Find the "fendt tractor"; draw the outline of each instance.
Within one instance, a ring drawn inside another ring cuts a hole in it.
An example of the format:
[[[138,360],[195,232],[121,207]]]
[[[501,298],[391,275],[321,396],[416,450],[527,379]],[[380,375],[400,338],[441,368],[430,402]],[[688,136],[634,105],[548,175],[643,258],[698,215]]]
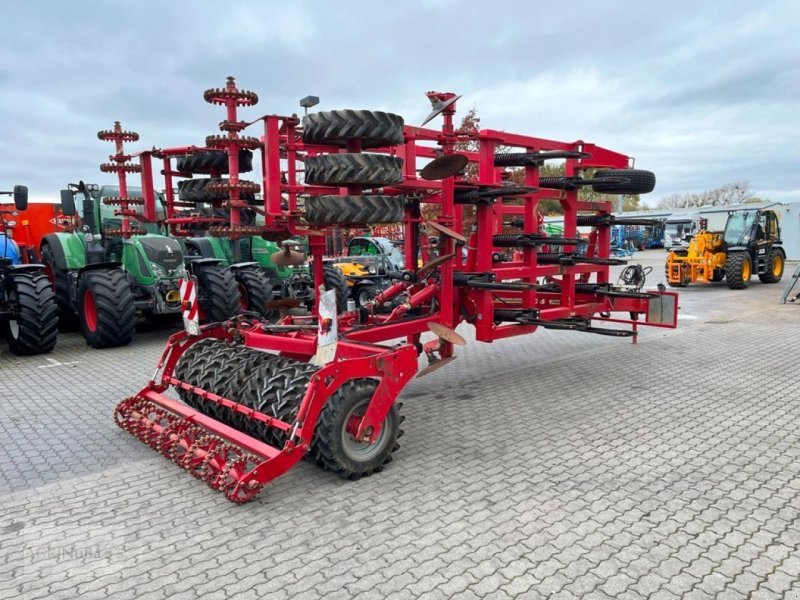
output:
[[[774,210],[753,208],[730,211],[723,232],[708,231],[704,218],[699,232],[692,237],[687,249],[674,249],[668,255],[665,268],[668,284],[672,287],[682,287],[692,283],[708,283],[725,281],[730,289],[745,289],[749,284],[754,272],[763,283],[778,283],[783,275],[786,256],[782,244],[778,216]]]
[[[654,173],[632,168],[632,158],[584,141],[562,142],[496,130],[460,131],[453,126],[457,94],[428,92],[433,109],[425,123],[442,116],[441,128],[406,125],[401,115],[367,110],[335,110],[308,114],[303,118],[270,114],[249,124],[237,115],[239,107],[255,105],[256,93],[238,89],[232,77],[224,87],[205,91],[205,100],[226,108],[221,134],[207,138],[205,146],[226,152],[230,160],[226,183],[231,213],[224,234],[259,236],[275,241],[307,237],[316,288],[323,286],[323,255],[336,227],[365,229],[374,224],[402,223],[405,270],[368,304],[337,315],[334,291],[317,294],[312,315],[285,315],[275,323],[246,312],[222,324],[192,325],[170,337],[151,382],[117,406],[114,419],[121,427],[237,503],[250,501],[266,483],[286,472],[303,457],[342,478],[355,479],[381,471],[394,457],[403,420],[398,396],[411,378],[428,374],[455,359],[454,347],[466,343],[455,327],[473,327],[477,342],[491,342],[545,328],[636,339],[639,325],[674,328],[677,321],[677,293],[612,284],[609,267],[626,261],[609,257],[610,229],[615,222],[610,201],[582,201],[577,190],[583,185],[608,194],[647,194],[656,185]],[[249,184],[240,180],[237,157],[241,148],[260,152],[263,175],[262,225],[242,225],[239,194]],[[549,236],[541,231],[536,207],[541,199],[557,198],[564,210],[564,236]],[[565,161],[565,177],[539,180],[539,167],[552,158]],[[421,229],[432,222],[441,236],[435,247],[423,247]],[[585,254],[577,254],[577,226],[592,227]],[[509,168],[524,170],[524,185],[507,185]],[[474,206],[475,227],[464,231],[464,206]],[[509,261],[493,262],[493,253],[505,249],[519,249]],[[438,205],[435,220],[424,220],[421,209],[424,203]],[[507,217],[521,221],[517,234],[502,231]],[[263,124],[263,136],[246,136],[245,128]],[[359,164],[358,175],[342,181],[338,172],[353,173],[352,165]],[[456,151],[470,141],[476,150]],[[422,355],[429,365],[419,371]]]
[[[34,257],[30,248],[18,245],[10,234],[16,225],[15,218],[19,212],[26,210],[28,203],[28,191],[26,186],[16,185],[12,192],[0,192],[0,195],[13,195],[14,207],[0,205],[0,324],[12,353],[20,355],[48,353],[55,347],[58,329],[58,314],[54,295],[42,265],[31,261]]]
[[[44,235],[40,250],[56,295],[60,318],[65,326],[79,324],[88,345],[95,348],[115,347],[129,344],[133,338],[136,320],[139,316],[155,320],[163,316],[179,316],[183,310],[179,282],[187,276],[184,252],[179,242],[163,234],[156,218],[145,219],[141,189],[127,186],[126,173],[138,172],[139,166],[128,162],[131,156],[123,153],[122,142],[138,140],[138,133],[124,131],[118,122],[113,130],[99,132],[97,137],[117,143],[117,152],[110,157],[112,162],[101,165],[102,172],[118,174],[118,185],[72,184],[61,192],[62,211],[75,219],[71,230]],[[234,316],[240,309],[238,290],[231,274],[216,261],[189,260],[190,273],[197,279],[201,316],[208,321],[220,322]],[[80,202],[76,206],[76,194]]]

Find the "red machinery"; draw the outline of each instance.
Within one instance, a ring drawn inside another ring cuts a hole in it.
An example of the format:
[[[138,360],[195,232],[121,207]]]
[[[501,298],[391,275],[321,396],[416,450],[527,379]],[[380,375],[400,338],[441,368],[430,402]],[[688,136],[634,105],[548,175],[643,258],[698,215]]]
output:
[[[317,308],[312,316],[286,316],[276,324],[245,318],[204,327],[198,336],[180,333],[171,337],[158,364],[157,374],[140,393],[119,403],[115,422],[237,503],[253,498],[264,484],[287,471],[304,456],[341,476],[354,479],[378,471],[390,460],[401,432],[398,395],[418,369],[418,355],[426,354],[430,371],[452,360],[454,345],[465,342],[453,329],[464,320],[475,328],[477,341],[487,342],[533,332],[539,327],[634,337],[639,324],[675,328],[678,295],[664,291],[644,292],[611,286],[609,265],[625,262],[608,257],[611,202],[583,202],[577,195],[582,184],[607,193],[646,193],[656,184],[652,172],[630,169],[630,157],[581,141],[567,143],[498,131],[460,132],[453,125],[457,96],[447,93],[428,93],[435,110],[428,119],[443,116],[441,129],[404,125],[401,118],[387,113],[345,110],[310,114],[303,118],[272,115],[263,117],[265,131],[260,143],[236,135],[246,126],[236,116],[236,104],[253,104],[230,80],[226,89],[205,92],[227,106],[227,138],[210,138],[207,144],[230,152],[230,233],[237,233],[238,150],[244,146],[262,151],[265,224],[257,232],[273,240],[308,233],[317,289],[322,281],[322,255],[330,228],[402,221],[406,264],[415,268],[420,251],[420,227],[427,224],[440,234],[436,248],[427,248],[428,264],[403,273],[366,308],[344,313],[334,322]],[[541,235],[536,203],[555,194],[564,208],[564,238]],[[566,159],[566,178],[539,180],[539,167],[548,159]],[[576,253],[578,224],[595,226],[585,256]],[[509,187],[503,183],[506,168],[524,168],[524,187]],[[465,204],[476,206],[475,231],[461,231]],[[439,204],[439,217],[432,223],[421,218],[420,203]],[[494,263],[498,251],[519,248],[522,259]],[[456,142],[477,141],[477,151],[454,152]],[[459,175],[467,163],[477,165],[477,180]],[[337,330],[335,345],[323,347],[317,342]],[[598,327],[595,322],[629,324],[629,329]],[[519,234],[503,233],[510,219],[518,224]],[[438,339],[422,344],[420,335],[431,330]],[[183,402],[164,395],[170,386],[176,389]],[[400,338],[407,340],[399,346],[380,343]],[[505,205],[508,198],[523,199],[522,205]],[[376,310],[381,303],[396,307],[389,312]],[[590,177],[580,177],[588,169],[599,169]]]

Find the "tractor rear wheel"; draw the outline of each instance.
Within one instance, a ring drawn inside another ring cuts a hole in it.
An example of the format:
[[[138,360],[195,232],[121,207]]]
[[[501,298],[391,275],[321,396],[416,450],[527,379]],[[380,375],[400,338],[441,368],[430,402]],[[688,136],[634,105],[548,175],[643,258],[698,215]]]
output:
[[[202,203],[228,200],[229,194],[225,191],[209,189],[209,185],[213,183],[220,183],[224,184],[230,181],[226,178],[199,178],[183,180],[178,183],[179,200],[183,202],[193,202]],[[251,193],[240,193],[240,200],[250,203],[255,202],[255,194]]]
[[[342,196],[326,195],[308,197],[305,202],[307,222],[314,224],[341,225],[355,225],[371,223],[395,223],[403,220],[405,207],[407,201],[405,197],[399,196],[376,195]]]
[[[135,324],[135,311],[134,298],[125,272],[120,269],[97,269],[87,271],[81,274],[79,282],[78,298],[80,325],[87,344],[94,348],[120,347],[129,344],[133,339]]]
[[[227,153],[223,151],[205,151],[179,157],[176,162],[176,170],[186,173],[199,174],[209,174],[214,170],[218,171],[221,175],[229,173],[229,162]],[[243,173],[252,171],[252,151],[242,149],[239,153],[239,172]]]
[[[265,305],[273,299],[273,288],[266,273],[261,268],[243,268],[234,270],[234,274],[239,290],[241,306],[243,310],[252,312],[257,314],[263,318],[268,318],[271,311]]]
[[[623,194],[642,194],[652,192],[656,184],[656,177],[654,173],[650,171],[638,169],[616,169],[612,170],[598,170],[593,174],[592,178],[611,177],[629,179],[624,183],[598,183],[592,185],[592,189],[596,192],[602,193]]]
[[[311,185],[322,185],[341,186],[355,184],[365,186],[381,186],[402,183],[402,159],[394,156],[371,154],[336,154],[322,155],[305,158],[305,183]]]
[[[346,309],[347,300],[350,298],[350,289],[344,276],[340,270],[333,266],[323,265],[323,278],[326,291],[335,290],[336,294],[337,312],[339,314],[343,313]]]
[[[55,347],[58,330],[58,311],[53,290],[48,278],[42,273],[20,272],[7,277],[5,294],[9,301],[15,308],[13,317],[6,322],[5,326],[7,338],[11,352],[17,355],[28,355],[48,353]]]
[[[221,322],[229,320],[241,311],[241,301],[237,282],[231,270],[217,265],[199,265],[194,272],[197,279],[197,299],[200,311],[200,323]]]
[[[44,243],[41,248],[41,255],[42,261],[45,266],[45,274],[50,281],[55,295],[55,299],[58,311],[58,316],[59,328],[62,330],[74,330],[78,328],[79,322],[77,315],[72,303],[70,291],[70,277],[67,270],[58,268],[56,264],[55,253],[49,243]]]
[[[748,287],[752,271],[752,265],[749,253],[745,252],[728,252],[726,260],[725,271],[727,284],[730,289],[744,289]]]
[[[400,425],[403,420],[399,413],[399,404],[394,404],[389,411],[382,425],[378,438],[374,444],[358,441],[354,438],[355,428],[360,417],[364,415],[379,382],[369,379],[360,379],[347,381],[326,402],[319,416],[310,454],[310,459],[323,468],[347,479],[357,479],[382,470],[392,459],[392,454],[398,447],[397,440],[403,434]]]
[[[780,281],[782,277],[785,265],[785,256],[781,250],[774,248],[770,251],[768,258],[765,272],[758,275],[761,282],[766,283],[776,283]]]
[[[361,140],[361,148],[369,148],[398,145],[404,142],[403,128],[404,122],[402,117],[398,115],[379,111],[355,110],[346,109],[307,114],[303,119],[303,141],[308,144],[328,144],[344,147],[349,140]]]

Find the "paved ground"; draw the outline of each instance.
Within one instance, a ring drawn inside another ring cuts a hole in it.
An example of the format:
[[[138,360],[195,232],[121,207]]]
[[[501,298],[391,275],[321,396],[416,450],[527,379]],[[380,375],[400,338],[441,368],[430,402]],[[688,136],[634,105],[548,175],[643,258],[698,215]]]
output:
[[[754,282],[748,290],[734,293],[723,286],[690,288],[683,292],[681,329],[644,331],[636,347],[625,340],[567,332],[543,332],[493,345],[469,345],[453,365],[412,383],[405,392],[406,433],[396,459],[384,473],[356,482],[343,482],[305,463],[268,487],[252,504],[235,506],[113,425],[113,406],[146,383],[166,335],[164,331],[142,331],[130,348],[89,352],[76,334],[63,336],[52,356],[17,359],[5,352],[0,357],[0,433],[4,457],[0,464],[0,599],[7,598],[470,598],[800,598],[800,386],[796,375],[800,345],[800,305],[777,305],[781,287]],[[652,251],[636,256],[655,267],[654,282],[660,278],[663,253]]]

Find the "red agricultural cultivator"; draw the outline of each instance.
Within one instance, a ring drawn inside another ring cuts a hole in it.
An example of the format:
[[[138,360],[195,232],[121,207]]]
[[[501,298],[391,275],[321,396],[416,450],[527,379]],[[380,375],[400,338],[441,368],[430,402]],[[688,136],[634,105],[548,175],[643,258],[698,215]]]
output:
[[[286,472],[303,457],[345,478],[358,478],[381,470],[393,457],[403,420],[397,398],[408,381],[418,373],[418,357],[424,353],[429,363],[420,375],[453,361],[454,347],[465,342],[454,330],[464,320],[475,328],[476,340],[486,342],[535,332],[538,327],[635,338],[638,324],[675,328],[678,295],[661,290],[645,291],[611,285],[609,266],[625,262],[609,257],[611,227],[615,222],[610,203],[579,200],[580,186],[615,195],[651,192],[656,182],[651,172],[633,169],[630,157],[583,141],[562,142],[493,130],[459,131],[453,123],[458,95],[429,92],[433,111],[426,122],[441,117],[441,129],[405,125],[400,115],[360,110],[337,110],[298,116],[265,115],[263,137],[240,136],[248,125],[237,116],[237,107],[254,105],[255,94],[238,90],[231,78],[225,88],[205,93],[227,109],[226,120],[219,125],[226,135],[208,137],[207,148],[186,147],[183,152],[227,151],[230,222],[219,229],[219,235],[258,235],[274,240],[308,235],[316,288],[322,286],[325,239],[335,227],[403,223],[406,271],[393,274],[394,283],[365,306],[336,315],[326,305],[331,297],[318,293],[313,314],[268,322],[245,314],[230,321],[202,327],[198,336],[180,332],[170,338],[154,377],[142,391],[118,404],[116,423],[235,502],[250,501],[266,483]],[[242,227],[238,216],[240,191],[256,189],[239,181],[237,157],[241,148],[253,149],[262,159],[263,224]],[[537,204],[543,198],[557,198],[565,210],[563,237],[549,237],[541,232]],[[566,161],[565,178],[539,178],[539,168],[553,158]],[[579,253],[578,226],[592,226],[588,247]],[[475,211],[475,230],[463,232],[464,210],[469,204]],[[524,185],[507,185],[509,168],[524,170]],[[420,335],[431,330],[437,339],[423,343]],[[469,141],[476,150],[455,151]],[[180,401],[164,394],[173,387]],[[420,248],[435,235],[438,244]]]

